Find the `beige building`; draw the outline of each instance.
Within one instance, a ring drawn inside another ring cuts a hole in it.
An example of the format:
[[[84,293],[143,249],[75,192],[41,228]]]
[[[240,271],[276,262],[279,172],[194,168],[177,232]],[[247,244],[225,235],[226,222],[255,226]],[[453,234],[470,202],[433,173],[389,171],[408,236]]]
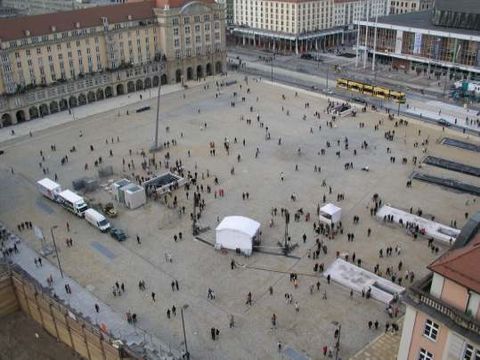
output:
[[[276,51],[290,51],[301,52],[321,49],[345,43],[345,34],[354,35],[353,22],[367,17],[387,15],[386,0],[371,0],[367,2],[363,0],[234,0],[234,32],[237,44],[266,48]]]
[[[435,261],[428,267],[433,273],[417,282],[408,290],[404,300],[407,305],[399,351],[397,360],[480,360],[480,233],[466,237],[463,229],[452,249]],[[471,230],[480,228],[480,212],[470,219],[465,228]]]
[[[427,10],[433,8],[434,0],[388,0],[389,4],[390,14],[399,14]]]
[[[223,72],[226,56],[224,7],[211,0],[198,1],[180,0],[148,0],[148,1],[62,12],[61,16],[50,14],[0,20],[0,117],[3,126],[43,116],[102,99],[164,84],[191,80]]]
[[[21,11],[22,14],[27,15],[35,15],[63,11],[69,11],[77,9],[81,9],[94,6],[106,5],[118,3],[125,3],[125,0],[3,0],[3,6],[13,8]]]

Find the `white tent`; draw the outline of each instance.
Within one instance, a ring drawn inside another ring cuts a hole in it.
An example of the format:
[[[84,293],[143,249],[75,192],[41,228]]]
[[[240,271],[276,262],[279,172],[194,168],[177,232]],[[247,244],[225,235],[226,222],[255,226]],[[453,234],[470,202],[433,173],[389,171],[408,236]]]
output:
[[[329,225],[334,224],[340,221],[341,219],[341,208],[338,207],[333,204],[329,203],[320,208],[320,212],[319,219],[321,222],[329,224]]]
[[[240,249],[239,250],[246,255],[251,255],[252,252],[253,242],[259,231],[260,227],[260,223],[247,217],[239,216],[230,216],[224,218],[220,224],[216,227],[216,248],[224,248],[234,250]]]

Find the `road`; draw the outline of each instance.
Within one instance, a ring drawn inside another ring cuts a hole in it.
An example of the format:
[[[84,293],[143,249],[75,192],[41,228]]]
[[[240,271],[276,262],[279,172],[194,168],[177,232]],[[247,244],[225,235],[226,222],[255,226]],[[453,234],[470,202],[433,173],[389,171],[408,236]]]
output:
[[[319,91],[345,99],[349,99],[353,96],[362,98],[370,104],[374,105],[381,109],[388,109],[392,111],[428,122],[438,124],[440,120],[445,121],[449,127],[476,135],[480,135],[480,124],[477,110],[470,109],[439,101],[437,97],[428,93],[420,94],[413,91],[406,90],[407,98],[407,104],[402,105],[363,95],[342,90],[335,87],[335,80],[337,76],[329,71],[315,71],[303,65],[304,61],[300,62],[296,69],[285,68],[285,62],[274,60],[261,60],[255,55],[236,51],[229,53],[229,60],[234,61],[241,59],[243,65],[239,71],[249,74],[262,76],[271,80],[315,91]]]

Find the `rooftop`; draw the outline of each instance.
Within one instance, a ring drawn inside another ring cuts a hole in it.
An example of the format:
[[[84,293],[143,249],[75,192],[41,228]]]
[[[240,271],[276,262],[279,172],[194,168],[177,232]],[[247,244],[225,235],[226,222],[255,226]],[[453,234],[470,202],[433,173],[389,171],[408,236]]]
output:
[[[480,233],[479,232],[472,241],[462,248],[453,249],[436,260],[428,266],[430,270],[458,283],[459,284],[480,294]]]
[[[435,5],[435,9],[443,11],[465,12],[466,13],[480,13],[480,8],[477,0],[436,0]]]
[[[432,23],[432,10],[428,10],[424,11],[414,12],[403,14],[399,14],[382,17],[378,18],[378,24],[383,24],[413,28],[440,31],[456,34],[462,34],[467,35],[480,36],[480,31],[476,30],[465,29],[455,28],[443,26],[437,26]],[[374,24],[374,19],[371,19],[369,23]]]

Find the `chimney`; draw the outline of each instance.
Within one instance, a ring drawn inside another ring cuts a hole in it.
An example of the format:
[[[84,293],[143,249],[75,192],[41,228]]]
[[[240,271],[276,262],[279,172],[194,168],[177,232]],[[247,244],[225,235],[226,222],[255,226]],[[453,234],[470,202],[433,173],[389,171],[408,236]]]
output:
[[[30,36],[30,30],[25,30],[25,36]]]

